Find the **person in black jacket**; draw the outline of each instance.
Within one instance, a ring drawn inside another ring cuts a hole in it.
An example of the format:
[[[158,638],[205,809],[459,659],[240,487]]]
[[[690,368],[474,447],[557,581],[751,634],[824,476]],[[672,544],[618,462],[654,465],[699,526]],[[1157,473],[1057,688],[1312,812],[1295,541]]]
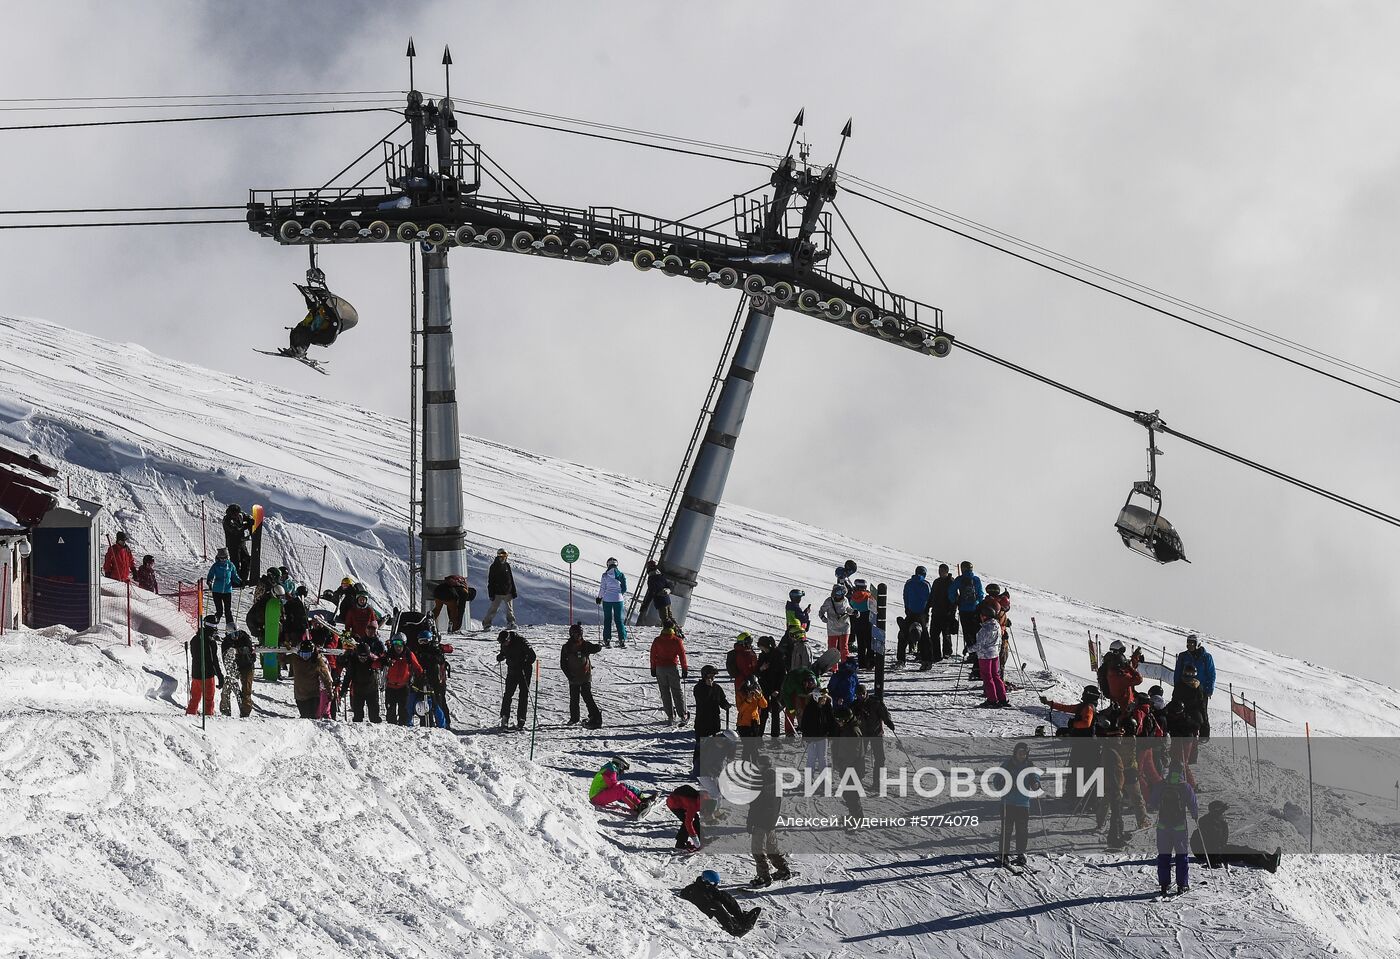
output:
[[[510,629],[499,633],[500,651],[496,660],[505,662],[507,667],[505,690],[501,707],[501,729],[510,729],[509,719],[510,705],[518,688],[519,700],[516,715],[516,729],[523,729],[526,722],[531,671],[536,659],[536,654],[524,637]]]
[[[367,707],[371,723],[380,723],[379,669],[381,664],[372,653],[367,643],[362,641],[357,643],[350,654],[341,658],[346,661],[340,677],[340,694],[343,698],[347,688],[351,691],[350,703],[354,722],[363,722]]]
[[[649,608],[655,608],[657,621],[661,626],[676,625],[671,610],[671,602],[670,597],[671,583],[654,560],[648,560],[644,569],[645,583],[645,591],[638,616],[639,623]]]
[[[722,727],[720,716],[721,709],[727,712],[731,707],[723,687],[716,683],[717,671],[716,667],[706,664],[701,671],[701,679],[693,689],[696,742],[694,750],[693,773],[699,775],[699,765],[700,742],[706,738],[720,732]]]
[[[681,898],[692,903],[703,913],[715,919],[725,931],[736,937],[742,937],[752,930],[761,912],[761,907],[746,912],[742,909],[732,895],[719,888],[720,875],[713,870],[706,870],[695,880],[675,894]]]
[[[487,588],[490,604],[482,622],[482,630],[489,629],[493,618],[498,608],[503,604],[506,618],[507,629],[513,630],[517,625],[513,609],[513,602],[518,596],[507,552],[501,548],[488,570]]]
[[[234,564],[240,580],[245,584],[250,583],[250,567],[251,557],[247,546],[253,522],[251,518],[245,514],[239,505],[231,504],[227,508],[222,524],[226,540],[226,547],[230,561]]]
[[[569,638],[561,650],[560,667],[569,682],[570,708],[570,719],[568,725],[577,725],[580,720],[580,698],[588,710],[588,719],[584,726],[589,729],[597,729],[602,727],[601,712],[595,702],[591,690],[591,655],[601,652],[600,645],[584,641],[582,624],[575,623],[570,626]]]
[[[279,630],[281,645],[297,646],[305,636],[308,626],[308,611],[305,599],[308,590],[303,586],[298,586],[294,593],[284,595]]]
[[[873,775],[878,776],[878,770],[884,768],[886,760],[883,737],[885,727],[893,731],[895,727],[888,709],[881,696],[871,696],[865,684],[859,684],[856,691],[856,700],[852,707],[868,748],[873,756],[871,767]]]
[[[930,668],[933,663],[953,656],[953,636],[957,634],[958,625],[957,608],[949,594],[954,579],[947,564],[939,564],[939,575],[931,587],[929,607],[930,621],[929,630],[931,659],[921,663],[921,669]]]
[[[764,888],[775,880],[782,881],[791,877],[792,873],[777,843],[777,824],[781,811],[781,794],[777,786],[776,775],[768,756],[761,753],[754,760],[759,769],[758,796],[748,805],[746,829],[750,834],[751,854],[755,862],[756,876],[750,884],[752,888]],[[774,868],[770,873],[770,863]]]
[[[771,719],[771,738],[778,738],[780,721],[783,711],[780,701],[780,692],[787,673],[787,660],[778,649],[773,636],[761,636],[758,641],[759,650],[757,675],[761,689],[768,704],[764,720]],[[763,729],[760,725],[760,736]]]
[[[202,701],[204,716],[214,714],[215,690],[225,682],[222,668],[218,637],[218,616],[206,616],[201,629],[188,643],[191,687],[187,711],[188,716],[197,714]]]
[[[859,722],[850,706],[842,705],[831,711],[834,727],[830,742],[831,765],[834,783],[842,782],[848,770],[854,771],[857,781],[863,781],[865,775],[864,742]],[[863,810],[858,789],[854,785],[840,790],[841,798],[845,802],[849,815],[858,818],[863,817]]]
[[[806,767],[814,772],[827,768],[827,738],[835,734],[835,724],[830,696],[817,688],[815,682],[809,681],[807,685],[808,697],[799,721],[799,731],[802,735],[806,745]]]
[[[1190,844],[1198,862],[1204,862],[1214,868],[1231,865],[1241,865],[1265,869],[1271,873],[1276,872],[1281,860],[1281,846],[1272,855],[1251,848],[1231,844],[1229,840],[1229,826],[1225,816],[1229,804],[1219,800],[1213,800],[1209,804],[1207,813],[1199,817],[1198,827],[1191,836]]]

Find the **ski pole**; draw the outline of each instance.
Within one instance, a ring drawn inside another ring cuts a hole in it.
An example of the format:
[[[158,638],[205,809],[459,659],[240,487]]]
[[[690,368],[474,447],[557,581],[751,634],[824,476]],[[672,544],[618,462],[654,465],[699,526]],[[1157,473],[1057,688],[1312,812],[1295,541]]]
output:
[[[538,709],[540,693],[539,687],[540,677],[540,662],[536,658],[535,665],[535,684],[533,708],[533,716],[530,751],[530,759],[533,761],[535,742],[538,725]]]

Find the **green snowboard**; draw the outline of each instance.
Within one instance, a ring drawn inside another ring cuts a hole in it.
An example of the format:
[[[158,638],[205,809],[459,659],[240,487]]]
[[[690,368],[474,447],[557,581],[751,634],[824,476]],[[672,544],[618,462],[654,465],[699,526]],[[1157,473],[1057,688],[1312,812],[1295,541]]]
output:
[[[282,600],[275,596],[270,596],[267,600],[265,608],[263,646],[274,649],[279,647]],[[261,655],[265,681],[278,681],[280,677],[279,655],[274,651]]]

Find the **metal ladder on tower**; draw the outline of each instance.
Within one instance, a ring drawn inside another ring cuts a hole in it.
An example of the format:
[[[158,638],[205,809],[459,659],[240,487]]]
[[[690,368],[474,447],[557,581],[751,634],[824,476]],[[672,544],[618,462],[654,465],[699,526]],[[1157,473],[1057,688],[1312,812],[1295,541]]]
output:
[[[713,410],[713,404],[731,358],[737,335],[749,297],[745,294],[739,301],[708,391],[678,472],[649,547],[642,574],[645,578],[646,565],[658,559],[664,538],[683,489],[693,459]],[[643,578],[633,591],[625,619],[630,625],[636,625],[638,620],[638,606],[645,591],[645,583]]]

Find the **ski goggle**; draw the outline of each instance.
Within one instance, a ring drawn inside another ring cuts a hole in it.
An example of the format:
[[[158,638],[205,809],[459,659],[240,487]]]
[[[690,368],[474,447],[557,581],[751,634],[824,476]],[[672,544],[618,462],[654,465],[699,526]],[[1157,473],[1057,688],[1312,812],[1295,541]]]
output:
[[[313,657],[314,653],[312,650],[299,650],[297,655],[304,660],[308,660]]]

